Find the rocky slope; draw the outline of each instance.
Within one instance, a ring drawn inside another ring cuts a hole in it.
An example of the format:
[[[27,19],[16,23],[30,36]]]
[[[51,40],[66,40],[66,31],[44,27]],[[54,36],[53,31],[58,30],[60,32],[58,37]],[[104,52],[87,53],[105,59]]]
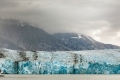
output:
[[[87,50],[104,49],[119,49],[120,47],[114,45],[101,43],[88,36],[82,35],[84,34],[68,33],[57,33],[53,35],[49,34],[43,30],[39,28],[33,26],[27,23],[18,21],[19,20],[9,19],[0,19],[0,48],[6,48],[20,50],[29,50],[34,51],[38,50],[45,51],[60,51],[79,50]]]
[[[45,32],[44,30],[40,29],[37,28],[26,23],[20,22],[16,20],[10,19],[0,19],[0,35],[1,37],[15,45],[14,47],[16,46],[22,48],[24,50],[41,50],[52,51],[52,50],[54,51],[59,50],[57,51],[62,50],[69,50],[62,41],[57,39],[53,36]]]
[[[67,46],[73,50],[89,50],[104,49],[120,49],[120,47],[118,46],[113,45],[109,44],[105,44],[97,41],[90,37],[82,34],[70,33],[58,33],[54,34],[55,37],[63,41]]]

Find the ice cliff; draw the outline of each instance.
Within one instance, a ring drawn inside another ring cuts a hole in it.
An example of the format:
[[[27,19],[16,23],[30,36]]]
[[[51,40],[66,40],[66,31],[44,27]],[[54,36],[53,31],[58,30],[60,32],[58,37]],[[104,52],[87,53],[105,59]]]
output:
[[[118,49],[110,50],[112,49],[106,50],[95,50],[77,51],[58,51],[54,52],[40,51],[20,51],[5,49],[1,49],[0,52],[0,68],[2,71],[3,72],[7,74],[119,74],[120,72],[120,50]]]

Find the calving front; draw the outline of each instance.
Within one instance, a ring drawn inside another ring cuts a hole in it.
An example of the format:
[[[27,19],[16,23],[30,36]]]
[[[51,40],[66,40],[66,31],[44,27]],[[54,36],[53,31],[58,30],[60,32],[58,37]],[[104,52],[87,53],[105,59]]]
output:
[[[79,51],[58,51],[54,52],[42,51],[23,51],[25,52],[12,50],[5,49],[1,49],[0,54],[0,68],[3,73],[8,74],[119,74],[120,72],[120,51],[119,49],[111,50],[97,50]]]

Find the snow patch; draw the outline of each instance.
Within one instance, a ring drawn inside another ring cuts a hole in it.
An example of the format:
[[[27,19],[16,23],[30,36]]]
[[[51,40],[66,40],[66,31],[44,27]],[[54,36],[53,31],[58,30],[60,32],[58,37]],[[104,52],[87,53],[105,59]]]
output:
[[[24,24],[21,24],[21,26],[24,26]]]
[[[96,41],[88,36],[86,36],[90,41],[94,42]]]
[[[72,37],[70,38],[75,38],[79,39],[82,38],[80,34],[76,34],[79,36],[77,37]]]

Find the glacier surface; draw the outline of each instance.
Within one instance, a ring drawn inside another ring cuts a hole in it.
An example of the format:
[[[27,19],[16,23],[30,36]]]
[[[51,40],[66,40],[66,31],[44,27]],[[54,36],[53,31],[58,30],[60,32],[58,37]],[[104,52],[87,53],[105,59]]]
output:
[[[113,49],[115,50],[110,49],[106,50],[95,50],[77,51],[58,51],[54,52],[42,51],[20,51],[5,49],[1,49],[0,52],[0,68],[3,73],[10,74],[120,74],[120,50],[118,49]]]

